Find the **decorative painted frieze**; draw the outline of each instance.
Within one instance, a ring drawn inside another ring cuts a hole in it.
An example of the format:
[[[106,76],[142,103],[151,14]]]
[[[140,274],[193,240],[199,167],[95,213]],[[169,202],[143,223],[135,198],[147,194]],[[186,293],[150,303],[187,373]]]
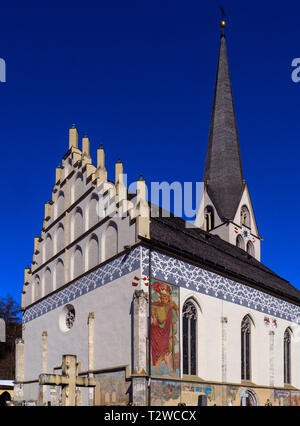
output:
[[[75,281],[66,287],[59,291],[42,300],[36,304],[28,308],[23,315],[23,323],[26,323],[44,314],[68,303],[75,299],[96,289],[97,288],[107,284],[140,268],[141,250],[139,246],[127,254],[124,254],[90,273]]]
[[[140,246],[128,253],[122,255],[72,283],[68,286],[30,307],[24,312],[23,322],[26,323],[93,290],[111,282],[136,270],[140,269],[141,273],[138,278],[150,276],[150,269],[152,278],[173,284],[190,290],[233,303],[279,318],[300,324],[300,307],[250,287],[201,268],[192,264],[147,248]],[[151,254],[151,269],[150,266],[150,252]]]
[[[270,315],[300,324],[300,307],[250,287],[188,263],[173,257],[155,251],[151,251],[151,278],[154,278],[171,283],[190,290],[233,303]],[[146,270],[146,262],[143,260],[143,265]]]

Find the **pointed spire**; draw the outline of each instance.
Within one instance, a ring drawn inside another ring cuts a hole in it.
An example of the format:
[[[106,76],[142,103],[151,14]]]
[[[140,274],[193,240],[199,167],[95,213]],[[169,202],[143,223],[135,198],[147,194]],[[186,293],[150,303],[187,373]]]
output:
[[[208,193],[222,219],[233,219],[240,200],[244,184],[239,141],[233,99],[229,69],[224,29],[226,25],[225,21],[222,21],[221,26],[222,32],[221,37],[219,57],[213,106],[210,128],[204,175],[204,182]]]

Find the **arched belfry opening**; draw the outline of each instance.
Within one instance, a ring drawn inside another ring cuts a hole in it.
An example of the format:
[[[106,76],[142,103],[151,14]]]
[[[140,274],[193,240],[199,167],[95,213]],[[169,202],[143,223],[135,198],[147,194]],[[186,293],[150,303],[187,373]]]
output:
[[[245,242],[242,236],[240,235],[238,235],[236,239],[236,246],[244,250],[245,250]]]
[[[241,214],[241,226],[245,226],[249,228],[251,228],[251,221],[249,209],[244,205],[241,209],[240,216]]]
[[[255,251],[254,244],[250,241],[248,241],[247,246],[247,252],[250,256],[255,257]]]

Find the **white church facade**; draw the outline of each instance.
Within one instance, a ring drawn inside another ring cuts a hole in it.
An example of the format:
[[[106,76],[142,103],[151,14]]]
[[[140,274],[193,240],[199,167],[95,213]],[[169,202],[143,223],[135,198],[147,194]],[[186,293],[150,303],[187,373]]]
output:
[[[194,228],[186,227],[184,220],[174,217],[151,217],[151,210],[146,198],[146,183],[142,177],[137,182],[137,196],[128,192],[123,181],[123,165],[121,161],[116,162],[114,183],[108,180],[103,147],[98,148],[96,167],[91,163],[89,137],[83,136],[81,150],[78,144],[78,131],[74,125],[69,131],[69,149],[58,168],[51,200],[45,206],[45,215],[41,234],[34,238],[34,252],[31,266],[26,268],[22,294],[23,336],[16,343],[16,357],[15,402],[42,405],[179,405],[300,405],[300,292],[261,263],[260,237],[248,188],[243,176],[224,33],[222,34],[213,110],[204,176],[204,191]],[[61,364],[65,355],[76,356],[73,385],[66,379],[59,379],[69,364]],[[115,206],[118,214],[111,214],[111,206]]]

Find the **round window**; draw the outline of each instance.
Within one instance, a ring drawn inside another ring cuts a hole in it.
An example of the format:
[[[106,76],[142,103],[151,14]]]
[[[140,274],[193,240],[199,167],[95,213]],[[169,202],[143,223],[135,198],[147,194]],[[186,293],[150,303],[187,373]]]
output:
[[[73,327],[75,320],[75,310],[73,305],[69,304],[65,306],[64,307],[60,315],[59,322],[60,328],[63,332],[67,332],[68,331]]]

